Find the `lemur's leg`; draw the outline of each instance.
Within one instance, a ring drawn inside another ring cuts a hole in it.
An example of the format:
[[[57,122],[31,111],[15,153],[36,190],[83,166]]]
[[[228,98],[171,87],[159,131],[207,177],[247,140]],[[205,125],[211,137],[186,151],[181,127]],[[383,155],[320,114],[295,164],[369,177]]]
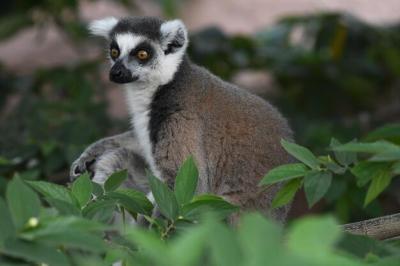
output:
[[[141,156],[134,151],[126,148],[119,148],[114,150],[108,151],[102,154],[94,164],[93,167],[94,174],[93,181],[97,183],[103,184],[110,175],[115,172],[120,170],[127,169],[128,171],[128,178],[122,185],[125,187],[135,189],[146,194],[150,201],[154,204],[154,200],[152,200],[152,195],[150,191],[148,180],[146,176],[145,170],[148,166],[142,156]],[[126,219],[125,222],[129,224],[135,224],[141,226],[148,226],[149,224],[145,218],[140,214],[135,221],[131,216],[123,217],[121,214],[115,213],[113,223]]]
[[[87,171],[94,175],[94,165],[97,160],[104,154],[122,147],[132,150],[136,151],[140,150],[137,142],[134,136],[133,132],[129,131],[122,134],[117,135],[101,139],[98,141],[92,144],[82,153],[78,159],[73,162],[70,169],[70,177],[72,180],[74,179],[84,172]]]
[[[100,156],[93,166],[94,174],[93,181],[100,184],[103,184],[109,176],[115,172],[122,170],[127,169],[128,173],[128,178],[123,184],[125,187],[132,188],[139,190],[145,193],[149,193],[149,187],[145,171],[148,167],[143,157],[133,150],[125,148],[120,148],[113,150],[109,151]]]

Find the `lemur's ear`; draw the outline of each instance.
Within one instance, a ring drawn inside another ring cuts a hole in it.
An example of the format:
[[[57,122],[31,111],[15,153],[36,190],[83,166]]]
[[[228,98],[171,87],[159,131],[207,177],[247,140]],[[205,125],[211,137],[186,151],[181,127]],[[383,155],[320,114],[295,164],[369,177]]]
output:
[[[188,36],[187,31],[185,26],[181,20],[170,20],[172,21],[167,21],[162,24],[160,29],[161,33],[161,44],[165,54],[174,53],[181,50],[185,50],[188,44]]]
[[[106,18],[92,21],[89,25],[88,28],[91,34],[104,37],[108,39],[109,38],[109,34],[110,32],[118,22],[118,21],[119,20],[114,17],[108,17]]]

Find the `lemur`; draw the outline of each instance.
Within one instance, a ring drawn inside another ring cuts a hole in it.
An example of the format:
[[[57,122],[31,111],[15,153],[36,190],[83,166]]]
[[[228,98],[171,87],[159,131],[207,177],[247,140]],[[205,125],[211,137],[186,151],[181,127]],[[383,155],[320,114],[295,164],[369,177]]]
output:
[[[258,209],[280,221],[284,220],[289,209],[288,205],[275,211],[270,209],[271,202],[280,185],[271,186],[267,189],[258,187],[259,180],[272,168],[292,160],[279,144],[281,139],[292,139],[292,132],[285,118],[270,104],[264,100],[217,77],[205,69],[191,62],[186,53],[188,42],[188,35],[185,25],[179,20],[164,21],[158,18],[146,17],[132,17],[123,19],[109,18],[93,21],[89,26],[91,33],[106,38],[109,43],[109,54],[111,65],[109,77],[112,82],[124,84],[126,100],[131,118],[132,130],[122,134],[102,139],[89,146],[71,166],[71,176],[73,179],[85,171],[92,172],[94,182],[103,183],[111,173],[121,169],[128,168],[129,178],[126,185],[148,193],[149,189],[144,169],[148,167],[154,175],[172,187],[178,168],[192,154],[199,169],[198,193],[214,193],[245,210]]]

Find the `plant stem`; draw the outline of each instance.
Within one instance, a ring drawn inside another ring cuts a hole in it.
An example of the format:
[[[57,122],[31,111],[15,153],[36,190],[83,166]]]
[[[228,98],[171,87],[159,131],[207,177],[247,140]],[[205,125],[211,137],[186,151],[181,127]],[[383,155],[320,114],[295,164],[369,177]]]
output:
[[[382,240],[387,239],[398,237],[400,236],[400,213],[389,215],[368,220],[342,225],[343,230],[352,234],[361,235],[365,235],[373,238]]]
[[[174,221],[171,221],[171,222],[167,227],[163,233],[162,232],[161,238],[164,239],[167,237],[169,232],[173,229],[174,229]]]

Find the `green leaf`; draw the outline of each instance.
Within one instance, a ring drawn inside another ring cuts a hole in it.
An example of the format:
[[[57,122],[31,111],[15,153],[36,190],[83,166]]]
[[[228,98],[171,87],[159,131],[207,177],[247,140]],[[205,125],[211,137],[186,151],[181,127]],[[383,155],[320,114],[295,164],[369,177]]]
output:
[[[167,185],[150,173],[148,173],[149,182],[153,196],[159,208],[161,213],[169,219],[173,220],[177,218],[179,214],[179,207],[176,198],[174,194],[167,186]]]
[[[322,156],[318,157],[318,159],[321,163],[323,165],[329,170],[333,172],[334,173],[338,174],[342,174],[346,172],[346,168],[342,167],[338,164],[328,155],[329,156]]]
[[[141,265],[169,265],[165,262],[171,262],[171,256],[166,244],[158,235],[151,231],[147,231],[139,229],[127,229],[124,237],[128,240],[140,247],[140,253],[146,257],[146,263]],[[172,262],[171,265],[175,265]]]
[[[400,141],[400,124],[398,123],[396,124],[389,124],[379,128],[371,132],[366,136],[365,140],[370,141],[372,141],[384,139],[389,141],[398,142]]]
[[[82,207],[87,204],[87,203],[90,199],[92,194],[92,183],[87,172],[76,179],[72,185],[72,193],[78,201],[81,207]]]
[[[304,188],[309,208],[310,208],[324,196],[327,192],[330,186],[332,179],[332,173],[330,172],[324,171],[326,172],[312,172],[308,174],[304,177]]]
[[[239,210],[239,207],[231,204],[220,197],[213,195],[208,195],[207,194],[203,195],[195,196],[191,202],[184,205],[182,209],[182,216],[187,219],[197,219],[203,214],[211,211],[223,218],[234,212]]]
[[[241,218],[239,230],[239,243],[241,246],[243,262],[241,265],[266,265],[267,260],[269,265],[280,265],[278,261],[279,257],[283,256],[282,246],[278,244],[282,242],[282,229],[276,224],[267,219],[257,212],[252,214],[248,214]]]
[[[9,210],[5,202],[1,197],[0,200],[0,212],[1,216],[0,221],[0,249],[4,244],[6,239],[10,238],[15,236],[16,232]]]
[[[53,198],[47,197],[43,198],[62,215],[73,215],[78,216],[80,215],[80,211],[77,206],[74,205],[65,201]]]
[[[347,151],[337,151],[336,148],[342,145],[339,141],[334,138],[331,139],[330,148],[333,149],[336,160],[342,165],[345,166],[347,166],[357,161],[357,157],[356,153]],[[353,141],[349,143],[353,143],[356,141]]]
[[[106,246],[101,236],[102,235],[95,235],[83,230],[78,230],[74,228],[62,228],[62,230],[56,230],[50,231],[45,229],[43,230],[38,230],[38,232],[30,232],[30,238],[36,242],[42,243],[51,246],[65,246],[63,247],[78,249],[87,251],[100,252],[106,251]],[[20,236],[24,238],[24,235]]]
[[[400,173],[400,162],[396,162],[398,163],[393,164],[392,169],[393,174],[399,175]]]
[[[116,190],[127,178],[128,176],[127,170],[123,170],[114,173],[108,178],[104,184],[104,190],[107,192]]]
[[[180,205],[184,204],[190,201],[193,197],[197,186],[198,178],[198,170],[196,166],[195,161],[191,155],[183,164],[179,170],[175,182],[175,195],[177,200]]]
[[[335,151],[360,152],[367,153],[379,153],[392,151],[396,151],[400,150],[400,146],[398,146],[390,142],[386,141],[375,141],[377,142],[367,143],[353,143],[351,142],[334,148]]]
[[[343,201],[343,200],[347,202],[348,199],[346,199],[343,197],[349,185],[350,185],[346,177],[342,176],[343,177],[337,177],[333,178],[330,187],[328,191],[324,196],[324,198],[327,202],[328,203],[333,203],[335,202],[338,209],[340,209],[341,203],[338,201]]]
[[[180,235],[180,237],[175,239],[169,243],[171,248],[170,249],[170,253],[175,265],[196,265],[199,261],[204,252],[204,248],[208,241],[209,236],[211,229],[209,224],[206,223],[196,227],[192,227],[190,231],[185,232],[185,234]]]
[[[52,183],[47,182],[43,181],[26,181],[31,187],[44,196],[50,198],[55,199],[60,201],[64,201],[68,203],[73,205],[78,206],[78,202],[72,194],[66,187]]]
[[[152,204],[142,192],[136,191],[132,189],[120,189],[118,190],[113,192],[109,192],[107,195],[108,198],[115,199],[125,208],[129,211],[133,213],[138,213],[147,215],[151,215],[153,207],[153,205]]]
[[[268,185],[283,181],[286,181],[294,178],[298,178],[303,176],[309,172],[310,170],[303,164],[299,163],[295,163],[293,164],[287,164],[279,166],[269,171],[263,178],[260,183],[260,185]]]
[[[242,261],[243,257],[242,254],[237,237],[234,231],[226,226],[216,223],[213,227],[212,231],[209,235],[208,240],[211,250],[211,259],[213,264],[210,265],[227,266],[235,266],[244,265]]]
[[[301,186],[301,179],[295,179],[288,181],[279,191],[274,198],[272,205],[273,208],[278,208],[287,204],[292,201],[296,193]]]
[[[8,184],[6,192],[6,196],[9,208],[15,225],[17,229],[22,229],[25,225],[29,218],[34,217],[38,217],[40,212],[40,201],[38,195],[20,179],[17,174]]]
[[[104,195],[104,191],[103,187],[99,184],[95,182],[91,181],[92,187],[92,191],[93,195],[97,198],[102,197],[100,196]]]
[[[358,186],[361,187],[367,184],[372,178],[377,176],[381,174],[382,171],[387,171],[388,168],[390,168],[390,163],[384,162],[377,162],[361,161],[351,168],[351,173],[356,177]]]
[[[371,266],[398,266],[399,264],[400,259],[399,256],[393,256],[391,257],[387,257],[379,259],[377,262],[370,264],[367,265]]]
[[[100,200],[93,202],[92,202],[85,206],[85,207],[82,211],[83,216],[94,221],[100,221],[98,222],[108,223],[113,216],[115,210],[117,205],[118,200],[113,200],[107,199],[105,200]]]
[[[95,233],[101,233],[105,230],[109,228],[109,226],[99,223],[95,221],[88,220],[80,217],[72,216],[59,216],[57,217],[52,217],[47,219],[43,219],[39,227],[37,227],[33,230],[29,230],[22,233],[21,236],[28,240],[33,240],[39,237],[55,233],[61,233],[68,229],[84,232]]]
[[[65,255],[54,248],[40,243],[36,243],[19,240],[15,239],[10,239],[12,240],[7,241],[4,248],[1,252],[10,256],[24,259],[29,261],[33,261],[39,264],[44,263],[48,265],[66,266],[70,265]]]
[[[400,150],[396,151],[391,151],[387,152],[379,153],[373,156],[368,160],[371,161],[400,161]]]
[[[389,169],[385,169],[387,170],[382,170],[378,175],[373,177],[370,185],[368,189],[366,197],[364,202],[364,206],[368,205],[368,204],[378,196],[390,183],[392,176]]]
[[[313,169],[319,168],[319,164],[318,160],[314,154],[308,149],[297,144],[286,141],[282,139],[281,144],[287,152],[297,159]]]
[[[332,217],[307,217],[294,222],[289,231],[287,237],[287,245],[290,250],[300,255],[307,254],[313,254],[317,258],[325,257],[328,252],[334,248],[334,244],[340,239],[341,233],[341,229]]]

